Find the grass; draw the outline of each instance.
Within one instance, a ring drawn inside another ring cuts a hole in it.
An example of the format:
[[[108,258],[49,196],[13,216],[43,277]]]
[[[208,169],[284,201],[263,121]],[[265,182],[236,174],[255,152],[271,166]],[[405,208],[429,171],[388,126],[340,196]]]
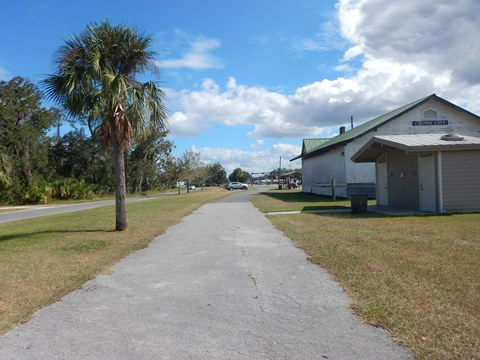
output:
[[[480,359],[480,214],[466,214],[460,215],[391,217],[372,214],[356,215],[343,213],[339,214],[300,214],[269,217],[270,221],[294,241],[295,245],[303,249],[311,261],[327,269],[334,278],[341,283],[351,300],[351,307],[356,314],[370,324],[384,328],[399,342],[408,347],[418,359]],[[266,193],[253,200],[262,211],[269,211],[273,208],[282,208],[278,196]],[[284,208],[302,207],[305,203],[301,201],[295,204],[300,195],[292,194],[290,200],[285,200]],[[321,198],[318,203],[311,201],[308,206],[324,206]]]
[[[302,211],[314,210],[337,209],[342,209],[350,206],[350,200],[341,198],[337,198],[334,202],[331,197],[305,193],[301,192],[301,190],[273,190],[271,191],[262,193],[253,199],[253,203],[264,212]],[[369,200],[369,205],[375,204],[375,200]]]
[[[33,313],[40,308],[57,301],[70,292],[80,287],[87,281],[102,273],[109,272],[110,267],[133,251],[144,248],[157,236],[205,203],[229,194],[224,190],[216,188],[185,194],[158,198],[129,204],[128,209],[129,229],[123,232],[114,232],[114,206],[103,207],[85,211],[0,224],[0,334],[5,333],[17,324],[29,320]]]

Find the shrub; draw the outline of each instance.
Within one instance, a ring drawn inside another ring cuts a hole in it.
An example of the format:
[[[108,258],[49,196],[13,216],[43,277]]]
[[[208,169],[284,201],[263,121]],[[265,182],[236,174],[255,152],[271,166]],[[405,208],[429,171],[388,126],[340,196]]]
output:
[[[35,185],[24,192],[23,191],[22,198],[22,203],[27,204],[45,204],[47,203],[49,194],[51,189],[46,185]]]
[[[78,180],[69,178],[71,179],[60,179],[53,182],[51,196],[56,199],[64,200],[93,199],[96,193],[94,185],[88,184],[82,179]]]

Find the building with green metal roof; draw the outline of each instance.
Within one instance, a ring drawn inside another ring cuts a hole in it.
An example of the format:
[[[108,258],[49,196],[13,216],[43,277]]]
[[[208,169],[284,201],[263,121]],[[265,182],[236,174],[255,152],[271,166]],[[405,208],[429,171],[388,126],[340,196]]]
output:
[[[302,159],[302,184],[304,192],[326,195],[332,195],[332,182],[335,183],[335,196],[346,197],[359,193],[367,194],[371,198],[376,197],[375,182],[376,184],[375,163],[353,163],[351,159],[354,153],[364,145],[375,135],[399,135],[410,134],[447,133],[458,132],[466,135],[480,136],[480,117],[436,95],[432,94],[391,111],[346,131],[341,128],[340,134],[330,139],[304,139],[301,154],[291,160]]]
[[[301,154],[294,158],[289,161],[293,161],[302,158],[308,154],[312,153],[315,150],[321,147],[323,147],[321,146],[332,139],[330,138],[319,138],[315,139],[303,139],[302,150]]]

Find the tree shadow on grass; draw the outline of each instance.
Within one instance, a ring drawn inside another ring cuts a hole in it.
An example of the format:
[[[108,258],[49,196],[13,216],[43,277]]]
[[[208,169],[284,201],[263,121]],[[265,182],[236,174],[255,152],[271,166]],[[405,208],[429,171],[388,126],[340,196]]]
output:
[[[32,237],[32,241],[35,235],[46,234],[64,234],[77,233],[81,234],[94,233],[106,233],[115,232],[115,230],[95,229],[91,229],[85,230],[46,230],[33,232],[17,233],[10,234],[0,235],[0,242],[8,241],[12,240],[25,239]]]
[[[343,210],[346,212],[350,211],[349,207],[348,207],[344,205],[336,205],[333,201],[332,204],[325,205],[311,206],[304,206],[301,211],[304,212],[327,211],[332,210]]]
[[[358,219],[381,218],[393,218],[416,217],[422,217],[426,218],[430,217],[449,216],[454,215],[452,214],[418,213],[389,214],[377,212],[353,213],[347,209],[347,211],[341,212],[328,212],[327,208],[325,212],[311,212],[311,214],[316,215],[327,217],[349,219]],[[304,207],[303,211],[308,211],[307,208],[309,207]],[[310,211],[319,209],[309,209]]]
[[[335,204],[335,203],[330,196],[326,196],[295,191],[283,190],[281,191],[274,191],[262,192],[261,194],[272,198],[278,200],[285,202],[312,202],[318,203],[318,202]],[[342,198],[341,200],[347,200]]]
[[[345,198],[339,198],[335,201],[329,196],[286,190],[262,192],[261,194],[286,203],[317,203],[317,205],[307,206],[303,206],[301,211],[304,212],[322,216],[340,217],[353,219],[364,218],[384,218],[407,217],[428,217],[449,216],[454,214],[448,214],[428,213],[415,210],[389,208],[385,207],[385,212],[379,211],[373,211],[369,209],[376,206],[369,203],[367,213],[351,213],[349,204],[350,200]]]

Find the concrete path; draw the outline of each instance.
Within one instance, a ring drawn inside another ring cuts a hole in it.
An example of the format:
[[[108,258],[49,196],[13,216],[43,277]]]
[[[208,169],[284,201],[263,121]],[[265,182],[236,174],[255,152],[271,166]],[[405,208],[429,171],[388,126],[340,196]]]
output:
[[[411,359],[411,355],[391,340],[383,331],[363,324],[350,313],[346,295],[325,271],[307,261],[304,253],[298,249],[250,203],[251,192],[242,191],[214,203],[207,204],[156,239],[148,249],[138,251],[116,265],[114,274],[97,278],[53,305],[39,311],[30,322],[19,326],[0,338],[0,359],[222,359],[369,359]]]

